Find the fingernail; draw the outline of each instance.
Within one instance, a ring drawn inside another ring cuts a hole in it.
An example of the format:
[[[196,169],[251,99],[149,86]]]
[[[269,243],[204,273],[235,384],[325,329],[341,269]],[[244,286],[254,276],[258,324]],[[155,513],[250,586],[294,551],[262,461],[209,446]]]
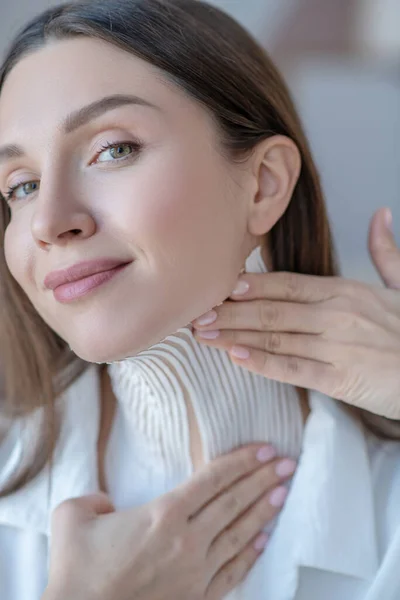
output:
[[[202,331],[196,332],[196,336],[205,339],[212,340],[218,338],[220,334],[220,331],[218,330],[212,330],[208,331]]]
[[[238,346],[233,346],[231,350],[230,349],[230,354],[236,358],[242,359],[246,359],[249,358],[250,354],[249,350],[245,348]]]
[[[270,445],[266,445],[259,449],[256,455],[258,461],[263,463],[272,460],[276,455],[276,451],[274,447]]]
[[[256,539],[254,543],[254,548],[256,551],[260,551],[264,550],[269,539],[269,535],[265,533],[261,533]]]
[[[297,464],[295,460],[289,459],[284,459],[277,464],[276,469],[276,474],[281,477],[285,477],[291,475],[295,472]]]
[[[391,210],[388,207],[385,212],[385,222],[388,229],[392,232],[392,225],[393,219]]]
[[[269,497],[269,501],[272,506],[277,507],[281,507],[284,505],[286,498],[288,494],[288,490],[285,486],[281,486],[276,488],[272,491],[272,492]]]
[[[231,295],[240,296],[238,295],[243,295],[248,291],[250,286],[248,282],[244,280],[239,280],[236,286]]]
[[[195,320],[194,323],[195,327],[196,325],[203,326],[208,325],[212,323],[217,320],[217,315],[216,311],[212,310],[211,310],[206,313]]]

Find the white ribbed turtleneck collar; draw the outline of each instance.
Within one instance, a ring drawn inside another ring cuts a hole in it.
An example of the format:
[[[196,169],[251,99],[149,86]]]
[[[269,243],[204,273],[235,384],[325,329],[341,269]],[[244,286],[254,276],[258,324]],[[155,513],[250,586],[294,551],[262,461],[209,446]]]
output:
[[[166,476],[179,480],[192,473],[188,419],[188,399],[195,414],[202,443],[204,460],[208,461],[243,444],[264,441],[273,443],[281,455],[299,457],[303,432],[303,416],[298,396],[294,387],[254,374],[232,362],[227,352],[200,344],[193,336],[192,327],[188,325],[135,357],[110,364],[108,368],[113,390],[118,401],[125,411],[132,424],[132,434],[143,447],[143,452],[152,457],[165,471]],[[261,247],[256,247],[248,257],[245,268],[246,272],[267,272],[261,253]]]

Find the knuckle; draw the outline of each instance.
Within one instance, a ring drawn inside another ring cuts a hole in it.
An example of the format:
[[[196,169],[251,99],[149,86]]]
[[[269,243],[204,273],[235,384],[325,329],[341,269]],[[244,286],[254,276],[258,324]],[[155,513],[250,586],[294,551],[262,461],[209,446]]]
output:
[[[229,302],[229,301],[224,304],[223,309],[224,309],[223,316],[225,322],[233,324],[235,322],[236,318],[236,312],[235,310],[236,306],[234,302]]]
[[[302,295],[303,287],[297,274],[290,272],[283,272],[282,275],[283,280],[283,284],[284,296],[286,300],[292,299],[296,299]]]
[[[179,509],[176,501],[168,497],[164,497],[162,500],[155,504],[154,509],[154,522],[158,525],[168,524],[176,519],[177,514],[179,514]]]
[[[342,298],[341,302],[343,311],[351,315],[356,315],[360,314],[360,310],[361,306],[360,302],[360,298],[346,296],[346,297]]]
[[[186,532],[182,535],[178,535],[171,538],[171,549],[173,556],[178,557],[182,557],[193,556],[196,554],[196,550],[199,545],[198,541],[194,535],[190,532]]]
[[[248,472],[254,469],[255,465],[255,454],[254,447],[247,447],[241,453],[240,468],[241,472]]]
[[[222,487],[223,487],[224,483],[224,477],[222,473],[218,471],[212,471],[210,475],[210,485],[212,493],[217,494]]]
[[[238,345],[243,341],[242,332],[239,330],[232,330],[230,333],[231,337],[230,341],[234,344],[238,344]]]
[[[232,493],[228,493],[226,499],[224,503],[224,510],[228,512],[229,513],[235,513],[241,508],[241,504],[242,504],[240,500],[236,495]]]
[[[333,313],[340,314],[347,311],[352,301],[352,297],[344,294],[339,295],[335,295],[330,297],[329,299],[324,301],[323,304],[326,308],[333,312]]]
[[[237,585],[242,582],[247,574],[250,570],[254,562],[253,554],[247,551],[243,555],[239,561],[237,567],[236,571],[234,575],[235,583]]]
[[[241,545],[241,541],[240,537],[238,533],[232,530],[231,530],[227,532],[227,542],[229,546],[229,548],[236,552],[240,549]]]
[[[260,301],[259,306],[259,318],[262,329],[268,329],[276,325],[279,320],[279,312],[277,308],[273,303],[266,301]]]
[[[226,570],[224,576],[225,584],[228,589],[232,589],[236,584],[238,580],[237,577],[235,568],[233,566],[229,566]]]
[[[270,358],[269,354],[265,352],[265,353],[262,354],[262,356],[260,368],[261,374],[262,372],[265,376],[267,375],[270,364]]]
[[[358,308],[351,301],[344,312],[338,314],[336,318],[336,323],[338,328],[343,331],[348,331],[354,329],[363,327],[364,317],[360,313]]]
[[[347,329],[349,325],[349,320],[348,316],[347,311],[339,308],[333,312],[330,318],[330,329],[333,329],[341,331]]]
[[[331,317],[333,325],[344,329],[353,326],[364,319],[363,312],[363,301],[366,299],[361,295],[359,296],[340,296],[331,300],[329,304],[332,310]]]
[[[286,363],[286,369],[289,375],[298,375],[301,370],[301,364],[298,358],[291,356],[287,358]]]
[[[342,286],[343,289],[342,294],[347,297],[352,298],[359,302],[360,298],[364,298],[367,293],[369,296],[369,286],[362,282],[353,279],[345,280],[344,281],[339,277],[335,278],[335,283],[338,287]]]
[[[282,339],[279,333],[272,333],[271,334],[267,334],[265,337],[265,342],[264,347],[265,351],[270,352],[276,352],[281,347],[282,343]]]

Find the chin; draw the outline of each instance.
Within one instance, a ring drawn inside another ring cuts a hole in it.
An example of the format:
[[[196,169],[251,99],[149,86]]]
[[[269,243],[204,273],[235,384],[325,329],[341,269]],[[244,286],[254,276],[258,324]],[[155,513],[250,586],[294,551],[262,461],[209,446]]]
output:
[[[123,360],[127,358],[132,357],[147,349],[152,345],[161,341],[162,337],[154,333],[154,337],[150,339],[148,331],[133,331],[126,328],[119,334],[115,329],[108,331],[106,326],[96,328],[96,332],[85,331],[86,335],[73,340],[71,338],[67,341],[74,353],[83,360],[90,363],[109,363]],[[97,332],[102,331],[101,337]]]
[[[77,356],[90,363],[110,363],[133,357],[157,344],[181,328],[186,326],[195,318],[207,310],[202,307],[193,311],[186,311],[181,307],[177,310],[162,313],[158,304],[153,309],[137,310],[131,309],[125,311],[123,306],[110,308],[107,304],[106,309],[96,312],[92,311],[90,316],[86,313],[82,313],[81,317],[73,323],[73,327],[62,335]],[[118,315],[118,317],[110,318],[109,314]]]
[[[80,358],[89,363],[109,363],[122,360],[128,357],[134,356],[146,348],[132,348],[128,351],[125,351],[119,346],[114,347],[109,344],[102,345],[100,344],[89,344],[82,343],[74,344],[70,343],[70,346],[73,352]]]

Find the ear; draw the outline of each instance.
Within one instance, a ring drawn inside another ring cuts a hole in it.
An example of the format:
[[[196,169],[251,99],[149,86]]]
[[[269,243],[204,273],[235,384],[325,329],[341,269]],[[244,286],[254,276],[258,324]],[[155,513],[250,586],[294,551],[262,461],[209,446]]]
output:
[[[248,213],[248,229],[251,234],[257,236],[263,235],[270,230],[284,213],[290,201],[301,170],[301,155],[296,145],[288,136],[276,135],[260,142],[256,148],[251,158],[252,166],[252,173],[255,180],[255,190]]]

